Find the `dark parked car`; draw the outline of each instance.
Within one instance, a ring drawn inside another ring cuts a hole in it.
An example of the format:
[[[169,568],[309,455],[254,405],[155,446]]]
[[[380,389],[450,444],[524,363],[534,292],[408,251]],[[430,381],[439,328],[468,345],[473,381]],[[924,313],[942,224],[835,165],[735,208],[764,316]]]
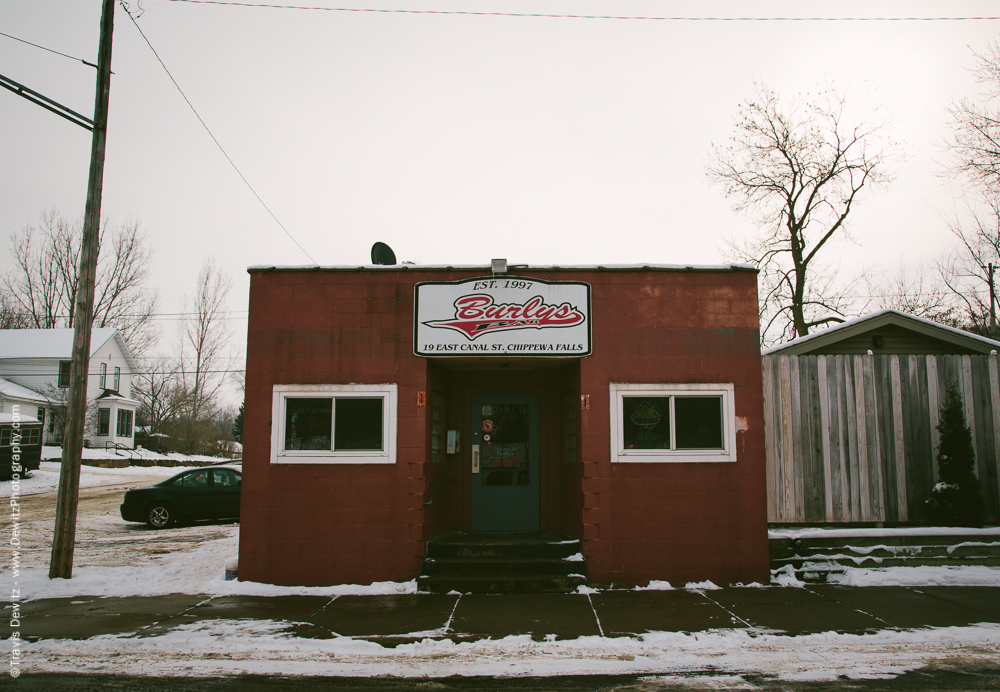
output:
[[[0,480],[11,480],[15,474],[22,479],[26,472],[39,469],[42,444],[43,423],[35,418],[7,413],[0,413]]]
[[[215,466],[186,471],[154,485],[128,490],[125,494],[120,510],[122,518],[127,521],[144,522],[154,529],[166,528],[177,522],[202,520],[238,518],[240,513],[240,494],[241,474],[239,466]]]

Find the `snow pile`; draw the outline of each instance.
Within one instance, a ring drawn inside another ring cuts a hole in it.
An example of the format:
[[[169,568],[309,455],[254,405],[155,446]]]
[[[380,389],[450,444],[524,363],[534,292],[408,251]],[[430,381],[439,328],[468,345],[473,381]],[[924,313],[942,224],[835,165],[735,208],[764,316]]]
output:
[[[1000,527],[973,528],[953,527],[853,528],[834,528],[811,527],[796,529],[771,529],[768,533],[770,540],[787,539],[794,540],[837,539],[841,549],[837,554],[820,552],[810,557],[808,543],[802,546],[800,574],[823,575],[826,583],[850,586],[1000,586],[1000,567],[977,565],[919,565],[920,554],[929,547],[944,548],[949,556],[962,549],[982,548],[988,550],[1000,546]],[[790,564],[771,571],[772,585],[800,587],[804,585]],[[929,538],[928,545],[893,545],[880,542],[870,545],[852,545],[852,539],[859,543],[869,543],[873,539],[894,538]],[[887,553],[891,557],[913,558],[917,565],[877,567],[888,557],[872,555],[877,552]],[[973,539],[942,546],[942,538],[961,537]],[[851,561],[857,566],[843,565]]]
[[[83,596],[117,597],[162,595],[174,593],[218,596],[233,595],[256,596],[316,595],[321,596],[414,594],[417,589],[416,581],[402,582],[379,582],[369,585],[338,585],[323,587],[280,586],[252,582],[224,581],[226,562],[238,555],[238,526],[212,527],[223,530],[227,537],[200,543],[198,549],[156,557],[154,563],[135,566],[83,566],[74,569],[72,579],[49,579],[47,569],[22,570],[20,580],[22,600]],[[146,532],[151,540],[163,534],[155,532]]]
[[[188,469],[180,467],[129,467],[117,469],[85,466],[81,466],[80,487],[84,488],[125,483],[129,482],[130,478],[140,476],[165,478]],[[39,470],[29,472],[19,482],[19,496],[56,492],[58,487],[61,464],[57,462],[41,462]],[[12,493],[12,481],[0,481],[0,498],[10,497]]]
[[[848,586],[1000,586],[1000,568],[974,565],[952,566],[894,567],[866,569],[862,568],[848,568],[841,574],[831,574],[827,582]]]
[[[376,595],[400,595],[418,593],[416,580],[405,582],[375,582],[369,585],[346,584],[318,587],[290,586],[279,586],[256,582],[226,581],[220,576],[205,584],[203,591],[191,593],[206,593],[215,596],[237,595],[246,596],[272,596],[307,595],[333,597],[351,595],[371,596]]]
[[[134,450],[118,451],[111,449],[86,448],[82,449],[82,460],[87,460],[116,459],[140,459],[169,461],[181,463],[188,462],[204,462],[213,463],[227,460],[222,458],[203,455],[186,455],[174,452],[163,454],[139,447]],[[62,447],[42,446],[42,460],[58,460],[62,458]]]
[[[651,580],[647,586],[636,586],[635,591],[665,591],[674,590],[674,588],[668,581],[656,580]]]
[[[149,596],[176,593],[197,594],[210,593],[205,589],[216,580],[223,582],[226,561],[238,554],[238,526],[229,526],[227,538],[205,542],[197,549],[163,556],[152,564],[137,566],[84,566],[74,568],[72,579],[49,579],[47,569],[22,570],[20,581],[22,600],[79,596]],[[159,534],[148,532],[152,537]]]
[[[214,620],[179,626],[159,636],[143,638],[107,634],[83,641],[47,640],[22,644],[25,674],[66,671],[149,676],[186,675],[209,676],[245,674],[392,677],[607,675],[645,674],[674,676],[707,673],[732,682],[749,673],[791,680],[830,680],[895,676],[945,657],[981,665],[992,665],[1000,654],[1000,626],[992,625],[884,632],[861,635],[826,633],[792,637],[744,630],[720,630],[691,634],[656,631],[636,637],[587,637],[557,641],[553,636],[535,642],[529,634],[468,642],[426,639],[388,649],[374,642],[351,638],[311,639],[292,635],[286,622]],[[9,650],[9,642],[2,643],[0,650]]]

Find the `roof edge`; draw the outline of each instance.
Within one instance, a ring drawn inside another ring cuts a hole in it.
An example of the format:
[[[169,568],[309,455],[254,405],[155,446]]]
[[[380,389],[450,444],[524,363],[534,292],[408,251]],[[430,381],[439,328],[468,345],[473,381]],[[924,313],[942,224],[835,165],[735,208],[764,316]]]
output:
[[[615,272],[626,271],[720,272],[739,271],[758,273],[758,268],[748,264],[733,263],[716,265],[670,264],[591,264],[569,265],[533,265],[529,264],[509,265],[506,274],[514,274],[518,271],[547,271],[558,272],[603,271]],[[418,272],[455,271],[479,271],[491,273],[491,266],[487,264],[436,264],[430,265],[398,264],[396,265],[251,265],[247,267],[247,273],[286,272],[350,272],[373,271]]]
[[[761,356],[780,354],[791,349],[795,349],[808,345],[817,345],[840,338],[849,338],[853,333],[862,331],[881,319],[888,323],[895,317],[950,336],[956,341],[968,341],[989,346],[996,350],[1000,350],[1000,342],[921,317],[893,309],[884,309],[863,316],[851,319],[837,325],[769,348],[762,351]]]

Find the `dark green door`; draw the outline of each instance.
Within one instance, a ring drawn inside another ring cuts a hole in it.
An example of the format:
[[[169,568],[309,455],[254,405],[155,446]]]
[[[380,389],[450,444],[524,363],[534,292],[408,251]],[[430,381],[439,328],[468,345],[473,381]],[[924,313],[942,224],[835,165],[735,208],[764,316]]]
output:
[[[473,531],[539,531],[539,398],[536,394],[522,395],[503,394],[499,395],[472,395],[472,420],[472,513],[471,526]]]

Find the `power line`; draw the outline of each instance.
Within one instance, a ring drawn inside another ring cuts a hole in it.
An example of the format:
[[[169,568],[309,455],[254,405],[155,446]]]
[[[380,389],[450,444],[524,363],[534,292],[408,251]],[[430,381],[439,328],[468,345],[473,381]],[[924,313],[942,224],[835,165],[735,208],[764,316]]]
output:
[[[6,33],[0,32],[0,35],[40,49],[69,59],[80,62],[96,69],[97,65],[80,58],[75,57],[35,43],[28,41]]]
[[[19,373],[4,373],[0,372],[0,379],[6,379],[11,383],[13,381],[6,378],[52,378],[57,376],[58,372],[55,371],[51,372]],[[173,372],[151,371],[132,371],[128,373],[123,373],[131,376],[142,375],[162,375],[165,377],[180,377],[186,373],[179,371]],[[202,374],[244,373],[246,368],[231,368],[223,370],[200,370]],[[99,371],[89,371],[87,377],[95,377],[101,374]],[[194,375],[194,370],[187,370],[186,375]],[[112,377],[110,373],[107,373],[109,380]],[[37,393],[45,395],[42,392]]]
[[[732,17],[637,16],[560,14],[516,12],[448,10],[430,10],[326,7],[293,5],[261,4],[223,0],[161,0],[167,2],[269,9],[355,13],[404,14],[427,15],[450,15],[496,17],[610,20],[682,22],[686,21],[719,22],[756,22],[775,21],[779,22],[818,21],[878,21],[989,21],[1000,20],[1000,16],[944,17],[755,17],[748,16]]]
[[[144,33],[128,8],[122,0],[122,5],[130,19],[174,85],[205,130],[250,191],[288,237],[313,263],[319,264],[293,236],[270,209],[239,169],[199,114]]]

